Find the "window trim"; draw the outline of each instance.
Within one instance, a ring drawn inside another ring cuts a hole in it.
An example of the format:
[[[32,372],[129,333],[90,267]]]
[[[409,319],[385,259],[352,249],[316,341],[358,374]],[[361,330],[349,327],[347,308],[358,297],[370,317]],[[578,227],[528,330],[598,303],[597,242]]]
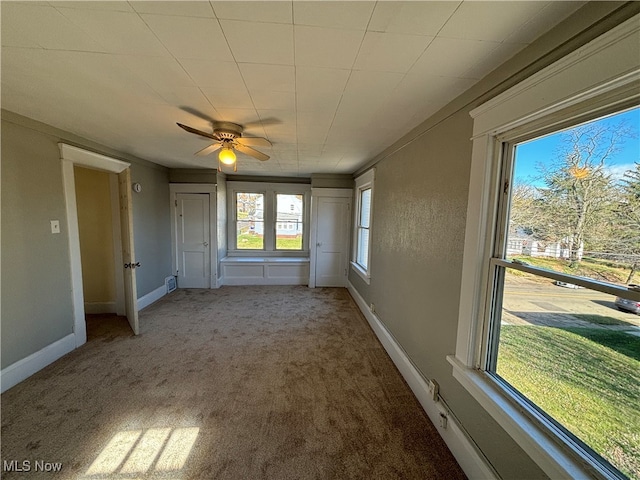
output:
[[[496,234],[500,191],[501,163],[504,142],[549,129],[561,129],[562,125],[624,108],[640,101],[640,63],[634,54],[640,41],[640,16],[635,16],[470,112],[474,121],[473,142],[457,338],[455,354],[446,357],[453,368],[453,375],[463,386],[541,468],[551,478],[580,478],[585,477],[616,478],[612,472],[583,451],[530,405],[483,370],[488,339],[487,306],[490,300],[491,260]],[[583,280],[584,286],[602,291],[603,286],[589,280]],[[523,265],[512,266],[523,271]]]
[[[309,184],[300,184],[257,182],[233,181],[227,180],[227,239],[228,245],[227,256],[264,257],[309,257],[310,214],[310,198],[311,188]],[[238,249],[236,243],[237,239],[236,230],[236,193],[258,193],[264,195],[264,234],[263,249]],[[303,196],[303,241],[302,250],[294,250],[276,249],[276,194],[294,194]]]
[[[368,284],[370,284],[371,274],[371,252],[373,220],[375,167],[355,178],[355,196],[354,223],[352,253],[350,264],[352,270],[356,273]],[[361,213],[361,192],[368,189],[371,189],[369,210],[370,209],[368,246],[367,267],[365,268],[357,262],[358,254],[358,237],[359,221]]]

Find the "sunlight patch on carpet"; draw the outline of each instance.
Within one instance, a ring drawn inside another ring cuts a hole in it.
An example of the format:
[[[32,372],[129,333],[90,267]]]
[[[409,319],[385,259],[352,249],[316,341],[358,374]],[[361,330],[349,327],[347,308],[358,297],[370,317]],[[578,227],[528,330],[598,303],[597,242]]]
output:
[[[199,431],[199,427],[189,427],[185,428],[153,428],[145,430],[118,431],[94,461],[85,474],[87,478],[101,478],[105,475],[141,475],[151,471],[166,472],[176,472],[182,470],[196,441]]]

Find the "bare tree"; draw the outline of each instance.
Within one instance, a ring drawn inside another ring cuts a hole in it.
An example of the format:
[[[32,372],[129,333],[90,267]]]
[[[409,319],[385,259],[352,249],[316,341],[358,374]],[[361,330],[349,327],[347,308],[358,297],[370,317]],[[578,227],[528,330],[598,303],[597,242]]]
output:
[[[599,229],[613,218],[614,202],[614,182],[606,167],[611,159],[619,150],[625,139],[631,136],[631,131],[622,124],[613,126],[600,123],[590,123],[566,131],[556,161],[547,166],[542,167],[542,176],[546,188],[539,190],[547,217],[546,224],[549,234],[553,233],[557,239],[566,243],[571,261],[575,262],[579,260],[578,250],[591,238],[595,238]]]

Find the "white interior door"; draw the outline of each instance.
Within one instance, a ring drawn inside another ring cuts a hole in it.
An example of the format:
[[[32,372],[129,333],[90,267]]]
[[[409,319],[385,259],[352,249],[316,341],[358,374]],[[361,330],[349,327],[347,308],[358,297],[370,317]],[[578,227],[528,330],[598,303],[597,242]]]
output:
[[[120,222],[121,230],[123,269],[125,304],[125,310],[128,321],[135,335],[139,334],[138,312],[137,303],[136,268],[139,266],[135,260],[133,230],[133,221],[130,172],[129,167],[118,174],[120,210]]]
[[[193,193],[176,193],[176,233],[178,288],[211,288],[211,265],[210,214],[209,210],[210,202],[209,194]]]
[[[350,212],[351,198],[342,197],[338,198],[330,197],[318,197],[317,203],[316,250],[315,285],[319,287],[338,286],[346,286],[348,266]]]

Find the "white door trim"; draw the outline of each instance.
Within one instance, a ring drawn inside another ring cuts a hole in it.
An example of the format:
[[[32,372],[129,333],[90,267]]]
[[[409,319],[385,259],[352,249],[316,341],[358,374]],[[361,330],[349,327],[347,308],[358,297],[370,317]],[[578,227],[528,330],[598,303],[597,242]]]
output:
[[[311,188],[311,210],[310,233],[310,241],[309,245],[310,253],[310,259],[309,280],[308,284],[309,288],[315,288],[317,249],[317,233],[318,211],[318,201],[319,197],[324,197],[353,198],[353,189],[339,188],[317,188]],[[347,254],[350,255],[349,251],[351,245],[350,238],[350,234],[347,235],[349,244],[346,246]],[[350,257],[347,257],[347,265]]]
[[[217,184],[170,184],[170,210],[171,232],[172,270],[172,274],[176,275],[178,264],[177,255],[176,202],[178,193],[194,193],[209,194],[210,239],[210,288],[219,288],[220,284],[218,281],[218,262],[217,225]]]
[[[82,166],[118,174],[131,166],[128,163],[62,143],[58,143],[61,158],[69,244],[71,280],[74,323],[74,335],[76,348],[86,343],[86,329],[80,248],[79,233],[74,172],[74,165]]]

